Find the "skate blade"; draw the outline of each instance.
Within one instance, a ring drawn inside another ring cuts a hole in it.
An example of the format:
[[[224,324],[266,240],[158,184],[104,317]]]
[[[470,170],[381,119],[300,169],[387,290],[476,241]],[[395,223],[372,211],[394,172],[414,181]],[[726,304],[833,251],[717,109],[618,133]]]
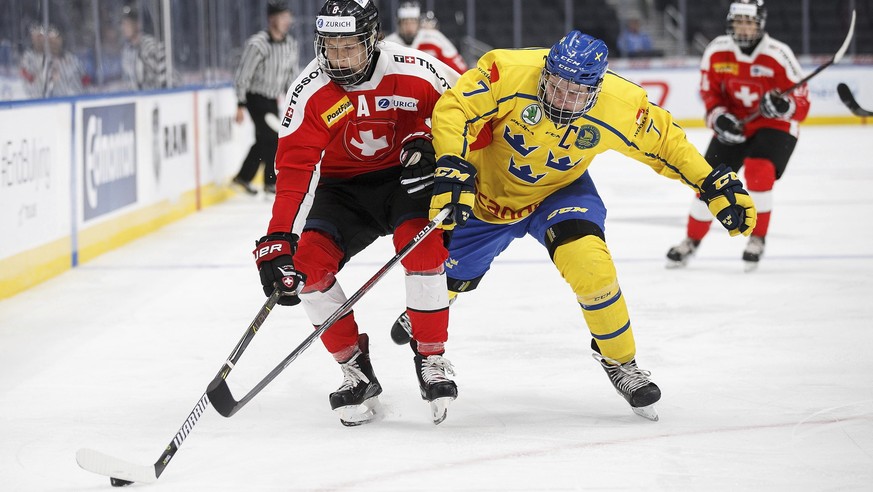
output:
[[[438,398],[430,402],[431,413],[434,424],[437,425],[444,421],[447,416],[447,409],[449,405],[455,398],[444,397],[442,398]]]
[[[658,412],[654,409],[654,404],[643,407],[631,407],[634,413],[642,417],[652,421],[658,421],[659,419]]]
[[[749,273],[757,270],[758,266],[759,266],[759,262],[756,262],[744,261],[744,272]]]
[[[335,411],[339,414],[341,422],[344,426],[351,427],[373,422],[381,419],[383,415],[382,408],[380,403],[378,397],[373,397],[358,405],[352,405],[336,408]]]
[[[686,267],[687,261],[676,261],[668,259],[666,262],[665,267],[668,269],[677,269]]]

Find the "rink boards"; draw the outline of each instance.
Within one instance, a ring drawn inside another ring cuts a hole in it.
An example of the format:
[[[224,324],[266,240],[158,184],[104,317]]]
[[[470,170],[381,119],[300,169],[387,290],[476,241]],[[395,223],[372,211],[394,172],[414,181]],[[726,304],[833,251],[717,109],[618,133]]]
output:
[[[223,87],[97,98],[85,98],[12,104],[0,110],[3,142],[0,152],[0,253],[0,299],[6,298],[90,259],[228,196],[226,183],[236,171],[251,140],[251,123],[235,125],[236,99],[231,87]]]

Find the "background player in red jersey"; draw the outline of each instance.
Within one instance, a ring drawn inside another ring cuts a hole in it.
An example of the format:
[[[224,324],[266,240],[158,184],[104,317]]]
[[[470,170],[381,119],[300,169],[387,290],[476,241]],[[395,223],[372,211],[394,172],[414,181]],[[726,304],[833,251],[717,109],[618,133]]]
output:
[[[276,158],[277,191],[267,235],[258,240],[255,254],[264,290],[269,295],[275,287],[286,292],[279,304],[302,303],[311,322],[318,327],[347,300],[335,276],[347,261],[382,236],[393,235],[396,250],[404,247],[428,222],[429,193],[433,184],[434,158],[428,121],[437,100],[460,75],[428,54],[379,41],[379,14],[372,0],[327,0],[316,19],[316,59],[311,61],[287,91]],[[448,256],[440,233],[435,231],[401,261],[405,268],[408,313],[412,321],[414,360],[422,397],[431,403],[435,424],[445,419],[445,406],[458,395],[455,383],[445,375],[452,372],[451,364],[443,357],[448,321],[448,296],[443,263]],[[330,395],[330,404],[345,425],[359,425],[378,417],[378,395],[383,392],[370,363],[367,334],[360,334],[352,311],[321,335],[324,345],[341,366],[345,378],[339,389]]]
[[[766,34],[765,27],[767,13],[763,0],[739,0],[732,3],[727,18],[727,34],[717,37],[707,46],[702,59],[700,92],[707,111],[706,123],[715,133],[704,157],[713,167],[724,164],[736,171],[745,166],[745,182],[758,211],[757,224],[742,255],[747,272],[756,269],[763,252],[773,204],[772,192],[774,184],[783,174],[797,141],[799,123],[804,120],[809,110],[808,90],[805,84],[786,94],[779,92],[791,87],[803,77],[799,65],[790,47]],[[708,231],[712,218],[704,202],[694,199],[689,214],[686,238],[667,252],[667,268],[684,267]]]
[[[415,1],[401,3],[397,12],[397,31],[387,36],[385,40],[423,51],[435,57],[460,73],[465,72],[468,68],[465,62],[452,42],[436,28],[423,27],[421,10],[419,2]]]

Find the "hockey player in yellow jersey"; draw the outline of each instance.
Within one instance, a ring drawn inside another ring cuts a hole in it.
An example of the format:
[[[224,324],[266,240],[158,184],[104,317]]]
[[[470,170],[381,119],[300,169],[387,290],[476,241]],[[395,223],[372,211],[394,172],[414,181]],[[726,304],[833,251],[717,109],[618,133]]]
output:
[[[639,415],[657,421],[654,405],[662,395],[648,372],[638,368],[631,321],[604,233],[606,210],[586,169],[596,155],[612,149],[649,166],[660,175],[680,181],[695,191],[732,236],[750,234],[757,220],[754,205],[735,174],[725,167],[712,169],[665,110],[648,102],[645,90],[607,69],[607,46],[600,40],[573,30],[550,49],[494,50],[480,57],[477,67],[466,72],[456,85],[442,96],[433,113],[433,137],[438,160],[431,203],[431,218],[446,205],[453,205],[453,212],[441,227],[451,231],[447,269],[450,296],[476,288],[492,262],[514,239],[530,234],[541,243],[576,296],[592,337],[592,348],[613,385]],[[402,318],[391,332],[397,342],[396,327],[402,325]]]

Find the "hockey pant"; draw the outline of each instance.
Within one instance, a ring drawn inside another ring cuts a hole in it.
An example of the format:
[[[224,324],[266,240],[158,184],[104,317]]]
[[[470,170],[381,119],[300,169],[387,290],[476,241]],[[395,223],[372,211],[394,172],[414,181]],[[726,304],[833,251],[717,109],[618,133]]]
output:
[[[635,357],[635,344],[626,304],[619,287],[616,270],[608,248],[602,239],[592,234],[559,245],[553,254],[553,261],[563,277],[570,285],[575,293],[592,336],[603,355],[623,364]]]

